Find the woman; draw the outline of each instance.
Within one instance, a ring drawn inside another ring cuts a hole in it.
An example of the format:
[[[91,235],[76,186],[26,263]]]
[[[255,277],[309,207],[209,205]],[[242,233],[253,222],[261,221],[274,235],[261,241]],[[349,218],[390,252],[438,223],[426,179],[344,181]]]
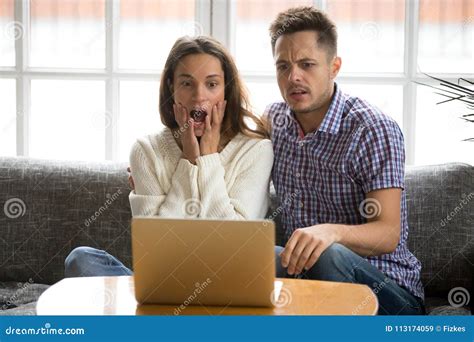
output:
[[[152,216],[186,218],[192,217],[248,220],[263,218],[268,208],[268,184],[273,161],[273,151],[262,122],[248,110],[248,100],[234,62],[221,44],[210,37],[182,38],[177,40],[170,52],[164,68],[160,86],[160,119],[166,127],[162,132],[139,139],[131,149],[130,164],[134,187],[129,197],[133,216]],[[131,271],[118,260],[104,251],[88,247],[79,247],[72,251],[65,261],[65,277],[84,276],[130,275]],[[255,128],[249,127],[250,122]]]

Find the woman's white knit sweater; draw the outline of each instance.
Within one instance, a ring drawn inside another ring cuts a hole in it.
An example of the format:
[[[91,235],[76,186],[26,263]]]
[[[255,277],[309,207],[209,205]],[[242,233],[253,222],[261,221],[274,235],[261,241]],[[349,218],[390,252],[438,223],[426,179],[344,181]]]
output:
[[[198,157],[195,165],[182,158],[182,152],[175,140],[170,129],[166,128],[160,133],[141,138],[133,145],[130,156],[130,167],[135,186],[129,197],[133,216],[155,216],[181,218],[191,217],[237,219],[257,219],[265,217],[268,207],[268,196],[269,180],[273,162],[273,152],[270,139],[255,139],[239,134],[227,144],[221,152]]]

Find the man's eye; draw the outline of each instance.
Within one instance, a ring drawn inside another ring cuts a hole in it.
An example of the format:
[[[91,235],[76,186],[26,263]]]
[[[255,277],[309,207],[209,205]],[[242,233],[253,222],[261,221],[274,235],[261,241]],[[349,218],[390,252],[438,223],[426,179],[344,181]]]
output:
[[[277,70],[280,71],[285,71],[287,68],[287,66],[282,64],[283,65],[277,65]]]
[[[303,68],[309,68],[315,65],[313,63],[305,62],[306,63],[302,63]]]

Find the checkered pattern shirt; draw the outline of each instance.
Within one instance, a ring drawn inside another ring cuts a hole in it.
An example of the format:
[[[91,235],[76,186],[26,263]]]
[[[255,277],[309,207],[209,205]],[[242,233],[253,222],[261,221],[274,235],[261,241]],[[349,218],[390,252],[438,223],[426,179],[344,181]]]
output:
[[[272,137],[274,152],[274,162],[272,178],[281,205],[280,209],[285,233],[285,244],[295,229],[326,223],[353,225],[367,223],[367,219],[379,209],[365,197],[367,193],[378,189],[391,188],[404,188],[404,142],[402,132],[395,121],[362,99],[346,95],[335,84],[335,92],[328,111],[318,129],[305,135],[288,105],[283,102],[271,104],[267,108],[266,113],[272,125]],[[407,248],[408,229],[405,191],[403,191],[401,201],[401,238],[395,251],[389,254],[367,257],[368,261],[387,276],[419,298],[424,298],[424,291],[420,279],[421,263]]]

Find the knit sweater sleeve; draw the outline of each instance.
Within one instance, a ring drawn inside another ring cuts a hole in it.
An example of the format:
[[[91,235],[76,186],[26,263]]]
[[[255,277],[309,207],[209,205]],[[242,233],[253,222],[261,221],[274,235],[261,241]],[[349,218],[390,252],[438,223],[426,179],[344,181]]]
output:
[[[269,180],[273,162],[273,150],[270,140],[262,140],[242,155],[232,170],[237,177],[227,189],[225,169],[218,153],[197,157],[198,177],[198,185],[201,202],[201,217],[210,218],[241,219],[256,219],[263,218],[268,210]]]
[[[135,189],[130,193],[129,198],[132,212],[132,216],[155,216],[180,218],[194,216],[186,211],[186,202],[199,197],[197,185],[197,166],[193,165],[188,161],[184,159],[180,159],[171,177],[170,185],[166,186],[165,183],[166,176],[163,175],[168,167],[169,160],[166,155],[156,155],[148,144],[141,142],[136,142],[132,148],[130,156],[130,162],[131,172],[135,185]]]

